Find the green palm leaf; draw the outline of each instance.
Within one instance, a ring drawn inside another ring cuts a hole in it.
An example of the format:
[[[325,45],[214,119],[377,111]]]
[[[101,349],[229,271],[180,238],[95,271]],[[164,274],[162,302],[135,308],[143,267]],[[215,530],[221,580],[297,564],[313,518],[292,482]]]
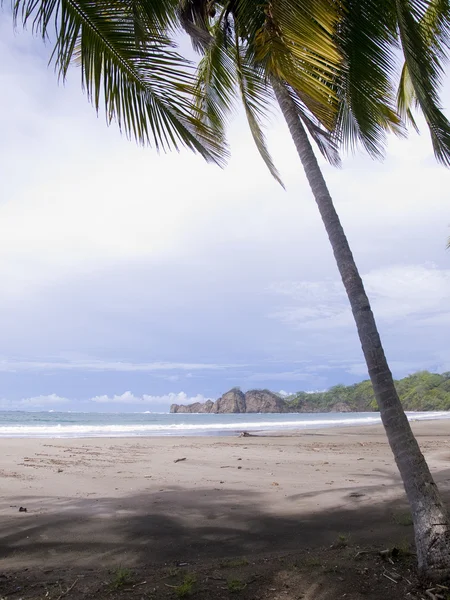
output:
[[[198,106],[208,125],[215,129],[218,138],[223,139],[225,135],[225,128],[227,117],[232,109],[238,92],[242,101],[252,136],[260,154],[273,177],[283,186],[281,179],[268,150],[263,130],[263,125],[267,115],[268,98],[272,94],[261,69],[249,62],[245,47],[241,46],[235,20],[229,15],[227,3],[223,6],[219,16],[212,24],[208,20],[207,3],[202,3],[197,0],[184,0],[182,21],[183,25],[193,40],[194,45],[203,55],[197,72],[198,78],[197,88],[199,100]]]
[[[421,20],[420,18],[419,25],[427,44],[435,53],[437,58],[441,61],[446,59],[446,50],[449,44],[448,16],[450,11],[450,4],[448,0],[430,0]],[[405,62],[402,69],[397,96],[397,104],[399,112],[406,121],[409,121],[416,131],[418,131],[412,112],[412,108],[418,104],[414,87],[409,72],[407,63]]]
[[[167,22],[155,12],[145,12],[140,4],[131,2],[125,5],[111,0],[96,1],[90,0],[17,0],[15,7],[15,19],[26,23],[32,19],[34,31],[45,37],[51,35],[52,24],[55,28],[56,40],[52,57],[60,76],[65,77],[71,62],[81,65],[82,81],[89,98],[98,110],[102,101],[105,107],[108,123],[115,119],[122,131],[142,144],[150,144],[161,150],[176,149],[185,146],[203,156],[206,160],[222,163],[226,153],[211,131],[193,115],[191,95],[195,92],[194,66],[176,52],[173,43],[163,32]]]
[[[196,98],[196,105],[198,109],[198,117],[216,132],[218,139],[224,140],[228,116],[232,110],[236,99],[236,71],[233,59],[230,55],[229,49],[233,40],[226,41],[228,34],[219,22],[209,35],[210,40],[207,46],[203,48],[203,56],[200,61],[197,71]]]
[[[417,133],[419,132],[418,127],[414,118],[411,107],[416,103],[416,96],[407,65],[405,63],[402,68],[397,95],[397,106],[399,114],[405,121],[410,123]]]
[[[194,49],[200,52],[207,48],[211,40],[211,35],[209,31],[210,22],[212,14],[211,9],[213,3],[206,0],[180,0],[178,12],[179,18],[181,25],[190,36]]]
[[[446,58],[450,40],[449,20],[450,12],[450,4],[449,0],[428,0],[422,17],[419,22],[420,27],[426,40],[441,61]]]
[[[312,139],[325,159],[331,164],[336,167],[340,166],[341,162],[338,148],[339,142],[335,134],[325,129],[313,114],[308,110],[304,96],[300,94],[285,84],[284,86],[291,98],[292,103],[295,108],[298,117],[305,125]]]
[[[277,80],[286,82],[293,88],[307,96],[315,104],[309,108],[327,129],[333,128],[338,108],[338,99],[334,85],[336,74],[343,59],[334,40],[334,33],[338,16],[337,3],[326,0],[278,0],[274,2],[262,3],[259,20],[254,15],[251,28],[244,29],[240,34],[249,37],[249,58],[262,66],[268,75],[274,76]],[[237,14],[241,17],[255,10],[254,4],[249,0],[237,0]]]
[[[445,54],[445,47],[448,46],[450,32],[449,9],[446,1],[428,3],[423,0],[395,0],[400,37],[408,76],[414,92],[408,94],[405,87],[406,75],[403,79],[403,86],[399,92],[400,107],[404,112],[410,108],[410,102],[415,99],[423,113],[430,131],[434,152],[438,160],[446,166],[450,166],[450,123],[442,112],[439,103],[437,91],[441,83],[443,74],[442,58]]]
[[[263,131],[263,125],[267,115],[268,102],[271,96],[270,89],[265,79],[261,70],[246,62],[246,52],[240,47],[238,35],[236,31],[235,35],[234,54],[237,78],[241,97],[252,136],[256,146],[270,173],[284,189],[284,185],[268,150],[267,145]]]
[[[403,127],[396,109],[395,90],[393,84],[395,77],[396,15],[391,0],[347,0],[341,16],[336,34],[344,59],[337,83],[337,91],[340,101],[339,112],[335,131],[336,135],[348,148],[353,149],[359,141],[371,156],[382,157],[386,141],[386,132],[391,131],[397,134],[403,134]]]

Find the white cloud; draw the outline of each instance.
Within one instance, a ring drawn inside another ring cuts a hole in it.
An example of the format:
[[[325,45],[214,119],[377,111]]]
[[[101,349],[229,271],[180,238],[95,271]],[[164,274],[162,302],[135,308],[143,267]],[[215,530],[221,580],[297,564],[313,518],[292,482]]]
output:
[[[260,382],[269,381],[311,381],[312,377],[311,374],[298,371],[267,372],[260,372],[254,373],[244,379],[249,382],[256,381]]]
[[[44,395],[20,399],[15,401],[3,398],[0,398],[0,410],[49,410],[64,411],[69,409],[88,410],[97,410],[101,405],[104,410],[114,407],[114,410],[121,409],[126,410],[130,407],[137,407],[144,409],[168,410],[171,404],[175,403],[180,404],[190,404],[196,402],[204,402],[210,398],[200,394],[189,396],[186,392],[171,393],[159,395],[152,395],[146,394],[140,395],[136,395],[129,391],[120,394],[106,395],[99,395],[85,400],[81,403],[58,395],[54,393],[49,395]]]
[[[448,309],[448,301],[450,297],[450,270],[440,269],[433,265],[395,265],[373,270],[363,276],[367,291],[372,300],[377,317],[387,320],[403,319],[415,315],[430,317],[430,313],[439,313]]]
[[[17,401],[13,401],[6,399],[0,399],[0,408],[3,410],[17,410],[24,409],[22,410],[37,409],[45,409],[51,407],[61,407],[70,402],[68,398],[61,397],[54,393],[49,395],[43,395],[22,399]]]
[[[341,299],[345,297],[345,292],[341,282],[333,280],[327,280],[323,281],[288,281],[272,283],[267,289],[269,293],[274,293],[278,295],[285,296],[292,298],[301,302],[308,301],[323,301],[324,297],[329,300],[334,299]]]
[[[402,373],[402,377],[420,370],[428,370],[435,371],[434,364],[436,363],[432,361],[411,361],[389,360],[389,366],[392,371]],[[368,379],[369,378],[368,374],[367,365],[363,362],[356,362],[348,366],[345,369],[347,373]]]
[[[433,265],[417,265],[400,264],[378,268],[362,274],[364,284],[377,320],[388,322],[402,320],[414,316],[428,320],[435,315],[439,317],[448,314],[448,299],[450,295],[450,270],[440,269]],[[271,291],[280,296],[290,298],[294,304],[273,312],[270,316],[281,321],[285,324],[299,329],[328,330],[351,326],[353,321],[348,301],[340,281],[304,281],[302,282],[289,282],[272,286]]]
[[[390,367],[396,377],[402,377],[412,372],[423,369],[441,372],[448,369],[449,360],[446,325],[450,323],[450,313],[448,302],[450,295],[450,270],[432,263],[426,264],[397,263],[392,265],[385,265],[361,273],[375,315]],[[271,287],[279,306],[269,314],[271,318],[281,323],[292,336],[298,337],[298,348],[309,356],[311,364],[303,366],[303,371],[319,378],[322,373],[329,386],[336,382],[336,377],[348,382],[348,374],[353,380],[367,377],[367,367],[364,363],[353,317],[341,283],[337,279],[281,283]]]
[[[65,361],[64,362],[52,361],[43,362],[39,361],[28,361],[4,359],[0,361],[0,372],[44,371],[74,371],[97,372],[158,372],[178,370],[183,371],[198,371],[223,370],[243,365],[199,363],[176,363],[166,362],[136,363],[116,361],[89,360]],[[175,380],[179,377],[175,375],[164,378],[171,380]]]
[[[88,401],[91,402],[101,404],[145,405],[169,405],[174,403],[181,404],[190,404],[196,402],[204,402],[209,399],[199,394],[190,398],[185,392],[173,393],[158,396],[145,394],[141,396],[136,396],[129,391],[119,395],[107,396],[109,395],[95,396]]]
[[[349,306],[333,306],[328,303],[309,307],[285,308],[279,311],[272,313],[270,317],[279,320],[286,325],[301,329],[326,330],[330,328],[334,329],[340,327],[348,327],[352,322],[351,312]]]

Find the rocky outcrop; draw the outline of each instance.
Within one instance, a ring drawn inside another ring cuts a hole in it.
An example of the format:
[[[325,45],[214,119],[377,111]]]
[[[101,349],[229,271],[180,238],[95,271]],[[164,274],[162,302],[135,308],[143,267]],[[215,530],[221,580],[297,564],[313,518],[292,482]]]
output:
[[[172,404],[170,408],[170,413],[187,413],[191,412],[190,409],[190,405],[186,406],[184,405]]]
[[[276,394],[267,390],[250,390],[245,395],[246,413],[281,413],[286,412],[286,406],[284,400]]]
[[[245,394],[238,388],[233,388],[218,399],[214,403],[210,400],[204,403],[197,402],[186,406],[185,405],[171,404],[170,413],[218,413],[222,414],[239,413],[280,413],[287,412],[285,403],[281,397],[274,393],[267,390],[253,390],[249,391]]]
[[[226,393],[217,400],[214,404],[211,411],[213,413],[246,413],[246,397],[242,391],[237,388],[233,388],[233,389]]]
[[[210,400],[208,400],[204,403],[197,402],[189,405],[184,405],[172,404],[170,408],[170,413],[208,413],[212,412],[212,407],[213,409],[214,403]]]
[[[203,413],[208,413],[212,412],[212,410],[214,403],[212,400],[208,400],[204,403],[195,403],[194,405],[198,407],[198,411],[196,412]]]

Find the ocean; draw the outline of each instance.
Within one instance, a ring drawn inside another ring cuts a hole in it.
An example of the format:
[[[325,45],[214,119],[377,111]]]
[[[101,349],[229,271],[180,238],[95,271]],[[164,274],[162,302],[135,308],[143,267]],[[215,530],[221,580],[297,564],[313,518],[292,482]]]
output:
[[[375,424],[382,422],[378,413],[346,413],[282,414],[196,414],[138,413],[104,413],[56,412],[0,411],[0,437],[47,438],[126,437],[151,436],[219,436],[234,435],[242,431],[256,432],[285,431],[295,429],[315,429],[344,426],[353,426]],[[450,411],[407,412],[409,420],[450,419]]]

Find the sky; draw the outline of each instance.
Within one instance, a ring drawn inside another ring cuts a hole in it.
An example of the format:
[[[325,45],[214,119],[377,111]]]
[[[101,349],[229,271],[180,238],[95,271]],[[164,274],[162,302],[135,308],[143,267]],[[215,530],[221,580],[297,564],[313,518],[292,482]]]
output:
[[[218,397],[235,385],[245,390],[264,387],[277,391],[322,390],[339,383],[350,384],[368,377],[352,317],[322,223],[282,117],[275,112],[268,130],[268,143],[286,186],[286,192],[272,179],[258,155],[241,112],[235,113],[228,132],[233,157],[223,171],[186,151],[165,155],[130,142],[96,113],[81,90],[79,69],[73,67],[65,84],[60,84],[48,61],[52,49],[27,31],[14,31],[10,14],[0,10],[0,275],[0,410],[165,411],[172,402],[184,403]],[[450,252],[446,250],[450,219],[449,202],[450,172],[436,163],[425,127],[420,137],[412,133],[407,140],[390,139],[384,162],[375,162],[361,152],[345,157],[341,170],[320,162],[372,303],[390,365],[396,379],[422,369],[442,372],[450,369],[449,327],[450,323]],[[445,112],[449,116],[450,86],[446,83],[442,96]]]

